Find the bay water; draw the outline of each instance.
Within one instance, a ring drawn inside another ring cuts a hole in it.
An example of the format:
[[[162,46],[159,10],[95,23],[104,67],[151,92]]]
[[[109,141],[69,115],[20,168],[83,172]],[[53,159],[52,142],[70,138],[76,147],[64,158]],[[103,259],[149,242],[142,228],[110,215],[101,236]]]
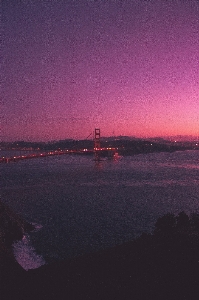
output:
[[[31,255],[33,262],[37,260],[36,266],[43,263],[59,259],[64,259],[116,245],[131,240],[143,232],[152,232],[157,218],[169,212],[176,214],[184,210],[187,214],[195,212],[199,214],[199,150],[168,153],[153,153],[122,157],[118,157],[114,160],[108,158],[96,163],[92,156],[76,155],[63,155],[23,160],[0,165],[1,173],[1,200],[7,204],[28,221],[35,224],[37,229],[28,236],[24,236],[24,242],[19,243],[16,252],[27,262]],[[27,239],[31,245],[27,251]]]

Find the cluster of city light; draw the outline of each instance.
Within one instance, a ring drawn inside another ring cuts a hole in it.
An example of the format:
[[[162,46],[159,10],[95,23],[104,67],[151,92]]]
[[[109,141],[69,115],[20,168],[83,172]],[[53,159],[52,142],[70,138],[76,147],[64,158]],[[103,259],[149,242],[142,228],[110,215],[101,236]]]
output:
[[[119,149],[117,148],[112,148],[108,147],[110,148],[94,148],[94,150],[102,151],[107,150],[113,150],[114,151]]]

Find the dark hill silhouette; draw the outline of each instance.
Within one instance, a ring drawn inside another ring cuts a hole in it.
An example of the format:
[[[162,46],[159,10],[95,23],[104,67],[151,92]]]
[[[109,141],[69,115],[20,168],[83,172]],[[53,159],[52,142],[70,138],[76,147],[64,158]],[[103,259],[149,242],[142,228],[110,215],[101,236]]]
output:
[[[135,300],[159,299],[164,300],[176,300],[180,299],[193,300],[198,299],[199,295],[199,215],[195,214],[188,216],[182,211],[178,216],[172,214],[168,214],[162,217],[157,220],[153,234],[143,234],[138,238],[131,242],[95,253],[89,254],[66,261],[60,261],[46,265],[34,270],[24,271],[9,257],[1,251],[1,274],[0,291],[1,299],[37,300],[54,299],[85,300],[89,299],[102,300],[118,299]]]

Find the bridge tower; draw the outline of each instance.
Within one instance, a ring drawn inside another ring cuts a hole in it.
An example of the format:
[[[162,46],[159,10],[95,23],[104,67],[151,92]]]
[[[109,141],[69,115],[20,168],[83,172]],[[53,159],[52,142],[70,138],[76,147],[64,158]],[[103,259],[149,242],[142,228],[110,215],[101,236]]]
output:
[[[94,134],[94,148],[95,160],[99,160],[99,156],[100,144],[100,129],[98,128],[96,128]]]

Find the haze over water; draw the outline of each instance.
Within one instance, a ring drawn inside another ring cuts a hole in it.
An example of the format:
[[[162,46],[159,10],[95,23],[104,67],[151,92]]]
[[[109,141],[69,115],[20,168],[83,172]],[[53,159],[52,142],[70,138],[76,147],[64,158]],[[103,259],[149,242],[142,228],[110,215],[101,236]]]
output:
[[[116,161],[106,159],[98,164],[94,162],[92,156],[67,155],[20,161],[16,163],[0,164],[1,172],[4,176],[1,181],[2,200],[29,221],[42,226],[40,230],[31,234],[31,241],[38,253],[43,255],[47,260],[60,259],[74,256],[104,248],[130,240],[144,231],[151,232],[156,219],[166,213],[171,212],[176,214],[183,210],[187,213],[199,212],[199,151],[186,151],[171,153],[158,153],[121,157]]]

